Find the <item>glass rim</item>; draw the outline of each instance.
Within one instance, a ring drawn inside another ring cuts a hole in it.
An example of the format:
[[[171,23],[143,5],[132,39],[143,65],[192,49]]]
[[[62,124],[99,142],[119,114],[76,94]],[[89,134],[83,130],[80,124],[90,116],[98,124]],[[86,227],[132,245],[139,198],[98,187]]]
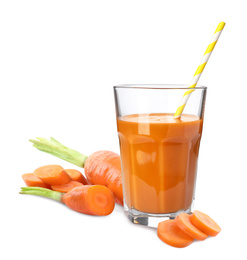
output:
[[[188,84],[121,84],[113,86],[114,89],[120,89],[118,88],[129,89],[164,89],[168,90],[169,89],[174,90],[179,89],[186,90],[191,89]],[[193,89],[200,89],[205,90],[208,88],[205,86],[199,85],[195,85],[197,86]]]

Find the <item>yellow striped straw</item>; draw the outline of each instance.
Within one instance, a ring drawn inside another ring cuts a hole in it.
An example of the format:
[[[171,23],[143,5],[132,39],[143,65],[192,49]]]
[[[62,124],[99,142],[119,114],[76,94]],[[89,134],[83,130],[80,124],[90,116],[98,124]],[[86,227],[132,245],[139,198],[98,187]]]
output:
[[[193,87],[194,89],[195,88],[204,69],[215,46],[218,40],[225,25],[225,23],[224,22],[220,22],[214,33],[213,37],[204,54],[200,64],[197,68],[197,69],[194,75],[190,84],[189,88],[193,88],[190,90],[187,90],[184,94],[180,104],[176,111],[174,115],[174,118],[179,118],[181,115],[188,100],[190,95],[194,90]]]

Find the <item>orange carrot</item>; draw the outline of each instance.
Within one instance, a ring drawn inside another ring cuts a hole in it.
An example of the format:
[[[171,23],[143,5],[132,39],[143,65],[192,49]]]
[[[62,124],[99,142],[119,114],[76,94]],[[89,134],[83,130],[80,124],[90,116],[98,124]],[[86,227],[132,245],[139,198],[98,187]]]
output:
[[[34,170],[34,175],[41,179],[43,182],[49,185],[60,185],[65,184],[71,181],[71,179],[70,177],[61,166],[57,165],[47,165],[38,168]]]
[[[174,219],[170,219],[160,222],[158,225],[157,234],[160,239],[167,244],[172,246],[174,247],[178,247],[180,248],[185,247],[189,245],[193,242],[193,238],[184,233],[177,225],[175,220]]]
[[[114,152],[108,151],[99,151],[90,155],[87,159],[84,166],[85,170],[85,174],[87,178],[91,184],[98,184],[103,185],[109,188],[113,193],[115,197],[115,201],[119,204],[123,204],[122,179],[121,181],[121,165],[120,156]]]
[[[195,210],[191,216],[190,219],[193,224],[194,225],[199,229],[206,234],[210,236],[216,236],[221,230],[220,226],[211,218],[207,215],[197,210]]]
[[[23,180],[27,186],[36,187],[50,188],[50,186],[45,183],[39,178],[32,173],[25,173],[27,174],[23,174],[22,177]]]
[[[65,170],[70,176],[73,182],[74,181],[80,182],[84,185],[90,185],[89,181],[83,176],[81,172],[75,169],[65,169]]]
[[[30,140],[33,144],[34,147],[44,152],[46,152],[62,159],[72,163],[80,167],[85,168],[85,174],[88,180],[92,184],[99,185],[103,185],[109,188],[113,192],[115,199],[116,203],[123,205],[123,193],[122,188],[121,169],[121,165],[120,156],[114,152],[106,151],[99,151],[92,154],[88,157],[76,151],[65,146],[53,138],[50,138],[50,140],[43,138],[36,138],[39,140]]]
[[[180,213],[175,219],[175,221],[178,227],[185,233],[189,236],[195,239],[200,240],[205,240],[208,236],[208,235],[204,233],[193,225],[190,220],[190,215],[185,213]]]
[[[114,201],[114,197],[111,191],[107,187],[100,185],[85,185],[80,187],[75,188],[62,196],[62,202],[72,209],[79,212],[91,215],[109,215],[113,211],[115,203]],[[78,203],[82,201],[84,203]]]
[[[59,185],[52,185],[51,188],[52,190],[57,191],[64,193],[66,193],[73,189],[73,188],[78,187],[84,185],[80,182],[76,181],[71,181],[65,184]]]
[[[103,216],[111,214],[115,206],[114,197],[111,191],[107,187],[99,185],[81,185],[83,186],[73,188],[72,190],[67,193],[63,193],[44,188],[36,187],[25,187],[21,188],[20,194],[25,194],[36,195],[50,198],[55,200],[60,201],[66,205],[71,209],[78,212],[90,215],[94,215]]]

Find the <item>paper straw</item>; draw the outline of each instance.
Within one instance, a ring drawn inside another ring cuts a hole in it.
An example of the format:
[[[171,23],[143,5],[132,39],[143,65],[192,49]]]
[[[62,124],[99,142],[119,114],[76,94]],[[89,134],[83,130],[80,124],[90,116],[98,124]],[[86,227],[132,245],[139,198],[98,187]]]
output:
[[[224,22],[220,22],[214,33],[213,37],[204,54],[200,64],[197,68],[197,69],[194,75],[190,84],[189,88],[193,88],[190,90],[187,90],[184,94],[180,104],[176,111],[174,115],[174,118],[179,118],[181,115],[188,100],[190,95],[194,90],[193,87],[194,89],[195,88],[203,71],[216,44],[218,40],[225,25],[225,23]]]

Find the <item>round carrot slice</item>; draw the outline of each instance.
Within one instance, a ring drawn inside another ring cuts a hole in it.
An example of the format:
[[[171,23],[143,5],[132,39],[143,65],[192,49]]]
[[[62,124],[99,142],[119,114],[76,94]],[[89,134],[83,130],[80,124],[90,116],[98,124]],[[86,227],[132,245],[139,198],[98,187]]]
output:
[[[66,169],[64,170],[68,173],[72,180],[73,181],[81,182],[84,185],[90,185],[89,181],[83,176],[81,172],[75,169]]]
[[[57,165],[48,165],[40,167],[36,169],[35,169],[33,173],[45,183],[49,185],[60,185],[65,184],[71,181],[71,177],[69,176],[61,166]]]
[[[172,246],[180,248],[185,247],[189,245],[193,242],[193,238],[184,233],[177,225],[175,220],[171,219],[170,220],[166,220],[159,223],[158,225],[157,234],[160,239],[167,244]]]
[[[27,186],[32,187],[37,187],[50,188],[50,186],[42,181],[41,179],[36,176],[32,173],[27,173],[22,175],[22,178]]]
[[[212,236],[216,236],[221,230],[220,226],[211,218],[207,215],[197,210],[195,210],[191,216],[190,219],[193,225],[194,225],[203,232],[208,235]]]
[[[208,236],[208,235],[204,233],[191,223],[190,219],[190,215],[185,213],[180,213],[175,219],[176,223],[180,229],[184,231],[184,233],[185,233],[191,237],[198,240],[205,240]]]

